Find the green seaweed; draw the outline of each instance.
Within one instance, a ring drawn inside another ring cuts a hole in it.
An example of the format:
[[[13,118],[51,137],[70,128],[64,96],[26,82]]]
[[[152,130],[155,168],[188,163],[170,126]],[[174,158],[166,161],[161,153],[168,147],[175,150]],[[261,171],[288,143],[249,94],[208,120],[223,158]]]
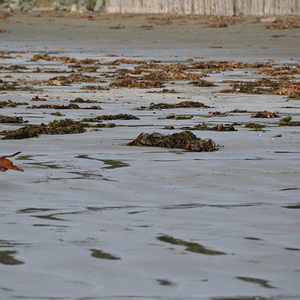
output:
[[[91,249],[89,250],[93,252],[92,253],[91,256],[95,258],[105,259],[114,260],[120,260],[120,258],[112,255],[108,253],[106,253],[100,250],[95,249]]]
[[[261,279],[257,278],[243,277],[236,277],[237,279],[242,280],[248,282],[255,283],[261,285],[262,287],[269,288],[276,288],[272,286],[268,283],[268,281]]]
[[[12,257],[14,256],[11,255],[18,253],[15,251],[0,251],[0,263],[7,265],[12,265],[23,264],[24,262],[18,260]]]
[[[162,279],[158,279],[155,281],[159,282],[160,285],[167,286],[172,286],[173,285],[172,282],[168,281],[170,280]]]
[[[75,158],[87,159],[100,161],[110,166],[104,167],[102,168],[105,169],[114,169],[123,167],[127,167],[131,165],[130,164],[122,162],[123,161],[115,160],[110,160],[102,159],[92,158],[86,155],[79,155]]]
[[[300,126],[300,121],[292,121],[291,122],[292,118],[291,116],[287,116],[287,117],[281,119],[278,123],[279,126]]]
[[[263,239],[252,237],[244,237],[244,239],[251,240],[261,241]]]
[[[25,155],[21,156],[19,156],[19,157],[15,159],[17,160],[24,160],[29,161],[27,160],[32,160],[31,157],[33,156],[29,155]]]
[[[58,214],[51,214],[49,215],[44,215],[42,216],[36,215],[33,217],[44,219],[58,221],[67,221],[67,220],[55,217],[55,215],[60,215]]]
[[[297,204],[284,206],[285,208],[292,209],[300,209],[300,203]]]
[[[109,166],[105,167],[102,168],[104,169],[114,169],[119,168],[126,167],[130,166],[130,164],[122,162],[123,161],[115,160],[100,160],[102,161]]]
[[[186,251],[187,251],[204,254],[207,255],[226,255],[226,253],[218,251],[216,251],[208,249],[201,245],[200,244],[188,242],[165,235],[157,237],[158,240],[161,241],[172,244],[177,245],[187,246]]]
[[[25,208],[27,209],[22,209],[17,211],[17,213],[30,213],[41,212],[53,210],[54,209],[42,208]]]

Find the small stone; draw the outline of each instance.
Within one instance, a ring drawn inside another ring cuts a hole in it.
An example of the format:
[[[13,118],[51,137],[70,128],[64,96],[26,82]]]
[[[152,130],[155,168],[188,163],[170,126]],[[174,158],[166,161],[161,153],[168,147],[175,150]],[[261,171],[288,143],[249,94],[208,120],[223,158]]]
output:
[[[261,18],[260,21],[262,23],[275,23],[276,22],[278,18],[276,17],[269,17],[265,18]]]

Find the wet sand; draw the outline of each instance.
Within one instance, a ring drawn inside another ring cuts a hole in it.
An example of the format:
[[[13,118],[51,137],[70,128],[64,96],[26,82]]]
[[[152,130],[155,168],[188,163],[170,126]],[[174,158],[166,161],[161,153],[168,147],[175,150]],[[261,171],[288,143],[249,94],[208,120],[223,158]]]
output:
[[[14,163],[24,169],[24,173],[12,171],[0,174],[1,208],[0,267],[1,272],[0,299],[173,299],[298,299],[300,295],[299,281],[300,277],[299,202],[299,127],[277,126],[278,119],[255,119],[256,123],[268,125],[261,131],[252,131],[238,124],[234,132],[193,131],[198,137],[211,138],[222,147],[216,152],[192,152],[176,149],[125,146],[142,132],[170,134],[179,131],[164,130],[164,126],[192,126],[205,122],[211,125],[252,122],[252,111],[276,111],[280,117],[291,115],[296,122],[300,120],[300,102],[281,95],[253,95],[237,93],[224,94],[217,91],[230,87],[224,80],[252,80],[263,77],[248,69],[212,73],[205,79],[216,83],[215,87],[197,88],[182,81],[167,82],[165,88],[179,90],[178,94],[148,93],[149,89],[114,88],[94,92],[80,89],[84,84],[79,83],[68,86],[51,86],[35,84],[66,73],[30,73],[38,67],[69,70],[68,65],[61,62],[29,61],[35,54],[48,53],[52,56],[98,59],[103,64],[122,58],[144,61],[154,59],[169,63],[187,63],[187,59],[198,61],[226,61],[266,62],[270,60],[279,66],[286,64],[299,66],[299,30],[267,30],[255,18],[224,28],[204,28],[199,19],[174,20],[168,25],[156,25],[166,20],[148,19],[146,15],[129,18],[107,15],[95,15],[91,18],[60,13],[42,14],[20,14],[1,20],[0,27],[10,32],[1,33],[0,51],[7,51],[12,58],[0,58],[2,66],[21,65],[29,68],[29,72],[1,71],[0,78],[6,82],[15,81],[44,91],[0,91],[0,101],[27,102],[31,105],[50,104],[67,105],[71,99],[79,97],[98,101],[103,110],[59,110],[69,118],[76,120],[92,116],[124,113],[136,115],[140,120],[111,121],[118,126],[80,134],[60,135],[41,135],[36,138],[16,140],[1,140],[1,155],[22,151]],[[30,109],[24,106],[2,108],[0,113],[7,116],[21,116],[31,124],[47,123],[61,117],[53,116],[54,109]],[[147,111],[134,109],[155,102],[178,103],[183,99],[202,102],[212,108],[198,109],[193,108]],[[227,112],[234,109],[246,110],[250,113],[229,114],[225,117],[207,118],[209,111]],[[102,65],[97,73],[83,73],[92,76],[133,66],[120,64],[111,70],[109,65]],[[187,120],[163,119],[172,114],[195,117]],[[19,128],[19,125],[0,124],[1,130]],[[35,95],[48,101],[30,102]],[[107,78],[103,87],[113,80]],[[123,29],[108,29],[120,25]]]

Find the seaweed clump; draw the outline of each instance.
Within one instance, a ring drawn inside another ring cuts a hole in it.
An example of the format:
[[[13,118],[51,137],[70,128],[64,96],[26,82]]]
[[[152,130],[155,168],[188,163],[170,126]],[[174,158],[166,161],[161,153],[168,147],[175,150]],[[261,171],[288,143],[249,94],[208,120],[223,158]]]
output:
[[[24,121],[22,117],[12,117],[8,116],[0,115],[0,123],[26,123],[29,121]]]
[[[6,101],[0,101],[0,108],[9,107],[17,107],[19,105],[28,105],[28,103],[24,102],[14,102],[10,100]]]
[[[81,107],[76,104],[72,103],[71,103],[67,105],[61,105],[47,104],[43,104],[38,106],[34,105],[26,107],[29,109],[96,109],[94,110],[103,109],[99,106],[96,106],[94,105],[90,107]]]
[[[251,118],[279,118],[279,117],[276,113],[272,112],[269,112],[265,110],[266,111],[260,111],[255,114],[256,115],[251,116]]]
[[[275,93],[277,95],[285,95],[290,98],[292,98],[296,100],[300,100],[300,84],[296,84],[298,85],[292,85],[288,87],[286,87],[284,86],[279,88]]]
[[[198,80],[200,81],[195,81],[188,83],[191,84],[192,84],[197,87],[206,87],[217,86],[212,82],[210,82],[206,80]]]
[[[134,140],[127,144],[129,146],[145,146],[160,147],[164,147],[170,149],[174,148],[187,150],[194,151],[211,151],[218,150],[218,148],[212,139],[203,139],[199,138],[190,131],[184,131],[180,133],[175,133],[171,135],[164,135],[160,133],[156,132],[150,134],[146,133],[142,133]]]
[[[264,125],[255,123],[249,123],[245,124],[246,129],[247,128],[251,128],[252,131],[263,131],[262,127],[263,128],[267,126]]]
[[[280,120],[278,124],[280,125],[278,126],[300,126],[300,121],[292,121],[291,122],[292,118],[291,116],[288,116]]]
[[[99,103],[95,100],[85,100],[79,97],[73,100],[70,100],[70,103]]]
[[[142,106],[139,108],[134,108],[137,110],[147,110],[162,109],[166,109],[185,108],[210,108],[210,106],[208,106],[201,102],[193,101],[185,101],[181,102],[172,104],[164,103],[160,103],[156,104],[152,102],[148,107]]]
[[[109,87],[117,88],[118,87],[137,88],[161,88],[165,86],[160,82],[158,81],[138,81],[131,78],[127,78],[120,81],[114,82],[110,84],[109,83]]]
[[[99,83],[103,82],[100,78],[93,76],[84,75],[80,73],[75,73],[77,74],[72,74],[66,77],[67,76],[57,76],[50,79],[49,80],[48,82],[43,82],[42,85],[59,86],[67,86],[72,84],[83,83]]]
[[[43,123],[39,125],[29,126],[25,126],[20,128],[16,130],[8,131],[1,131],[0,134],[4,135],[3,140],[18,139],[37,137],[41,134],[57,135],[60,134],[69,134],[82,133],[86,131],[84,124],[80,122],[69,119],[65,119],[63,120],[55,120],[46,125]]]
[[[94,118],[85,118],[80,121],[82,122],[97,122],[105,120],[139,120],[139,118],[133,115],[129,114],[119,114],[117,115],[104,115],[98,116]]]
[[[219,124],[215,126],[211,127],[210,127],[205,123],[201,124],[199,124],[193,127],[194,128],[189,128],[189,130],[200,130],[217,131],[237,131],[234,126],[234,124]]]

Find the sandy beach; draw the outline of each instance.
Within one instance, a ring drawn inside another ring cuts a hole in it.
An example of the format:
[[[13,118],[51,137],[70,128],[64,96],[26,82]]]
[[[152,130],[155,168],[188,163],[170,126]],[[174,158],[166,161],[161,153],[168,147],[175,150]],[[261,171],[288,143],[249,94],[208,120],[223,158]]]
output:
[[[231,300],[300,299],[299,178],[300,126],[279,126],[280,121],[287,117],[300,122],[300,100],[281,93],[242,93],[239,88],[227,93],[219,91],[232,89],[234,83],[255,82],[260,79],[293,81],[295,87],[299,82],[299,29],[265,29],[268,23],[260,22],[260,18],[235,19],[234,24],[216,17],[132,16],[97,14],[74,15],[61,12],[31,12],[0,18],[0,86],[9,85],[14,88],[0,90],[0,102],[9,103],[0,109],[0,115],[23,118],[24,124],[0,123],[0,131],[17,129],[23,126],[37,126],[66,118],[76,121],[103,115],[132,114],[136,119],[99,120],[99,124],[115,124],[97,128],[89,127],[84,133],[51,135],[45,134],[30,138],[1,140],[1,156],[23,151],[11,161],[25,172],[10,170],[0,174],[1,233],[0,238],[0,299],[123,299]],[[188,127],[197,137],[212,139],[220,149],[209,153],[157,147],[126,146],[141,133],[157,132],[166,135],[181,131]],[[120,86],[121,80],[138,78],[139,83],[156,68],[171,77],[161,81],[162,87],[137,88]],[[151,103],[175,104],[184,101],[202,102],[207,108],[187,108],[151,109]],[[194,130],[197,123],[210,127],[232,124],[236,131]],[[256,112],[276,112],[275,118],[253,118]],[[273,76],[266,75],[265,70],[278,70],[283,67],[291,72]],[[66,77],[79,73],[82,78],[65,84]],[[78,109],[66,107],[79,98],[83,100]],[[248,63],[247,67],[233,67],[235,62]],[[211,27],[225,21],[226,27]],[[199,68],[200,63],[212,69]],[[211,86],[198,86],[203,81]],[[261,127],[246,127],[255,123]],[[176,65],[182,69],[173,72]],[[90,108],[94,104],[102,109]]]

